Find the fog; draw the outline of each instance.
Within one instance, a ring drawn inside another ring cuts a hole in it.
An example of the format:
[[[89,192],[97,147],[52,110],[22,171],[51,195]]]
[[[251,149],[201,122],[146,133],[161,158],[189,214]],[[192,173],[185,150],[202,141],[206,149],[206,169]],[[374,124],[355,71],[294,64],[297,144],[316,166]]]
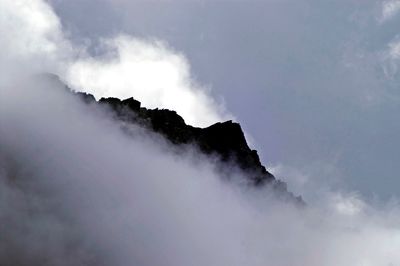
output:
[[[399,261],[398,248],[400,244],[399,217],[396,202],[377,210],[355,195],[327,194],[317,202],[311,202],[302,210],[273,198],[267,189],[258,190],[227,182],[220,177],[213,162],[190,148],[180,151],[180,156],[159,137],[133,125],[128,136],[107,111],[85,105],[54,82],[20,80],[1,92],[8,99],[1,104],[1,153],[2,163],[1,208],[2,232],[0,260],[4,265],[294,265],[396,265]]]
[[[202,87],[191,78],[189,65],[184,56],[172,50],[160,41],[150,41],[142,40],[126,35],[121,35],[111,39],[103,39],[100,45],[102,54],[95,57],[87,56],[76,61],[68,69],[65,79],[68,84],[74,88],[92,93],[98,98],[111,96],[125,99],[135,95],[145,106],[153,108],[169,108],[181,113],[188,123],[199,126],[208,126],[218,121],[225,120],[232,117],[225,110],[223,105],[218,103],[207,95],[207,89]]]
[[[213,123],[232,117],[225,109],[222,102],[217,102],[209,96],[207,87],[201,85],[191,76],[189,64],[184,56],[170,48],[160,40],[154,39],[146,40],[123,34],[119,34],[112,38],[100,40],[94,51],[90,50],[90,45],[74,45],[68,39],[68,32],[64,33],[59,19],[52,9],[45,1],[37,0],[27,2],[3,0],[0,4],[0,29],[3,34],[0,40],[1,47],[2,63],[3,67],[10,67],[19,61],[19,68],[27,67],[29,71],[47,70],[57,74],[69,85],[74,89],[88,91],[98,98],[109,97],[129,98],[133,95],[149,108],[168,108],[178,111],[188,123],[199,126],[207,126]],[[36,63],[27,65],[27,59]]]
[[[400,12],[396,11],[398,0],[348,0],[344,1],[296,0],[201,1],[83,0],[50,0],[70,38],[77,44],[90,44],[95,52],[99,38],[111,39],[121,33],[146,39],[157,38],[184,54],[196,79],[207,86],[215,99],[223,98],[227,108],[253,137],[255,145],[263,161],[274,166],[280,165],[284,168],[296,169],[311,180],[320,179],[322,185],[333,180],[337,183],[337,188],[358,191],[367,198],[380,197],[386,200],[399,195],[400,180],[395,173],[399,172],[400,159],[397,155],[399,148],[400,123],[395,123],[400,112],[399,67],[398,51]],[[285,175],[280,176],[288,181],[290,190],[292,182]]]
[[[400,265],[400,218],[398,204],[395,200],[384,203],[367,202],[359,195],[326,188],[302,209],[274,198],[268,188],[256,189],[245,186],[239,182],[228,182],[222,178],[216,160],[201,154],[193,147],[173,147],[159,136],[135,125],[129,125],[128,131],[106,109],[84,104],[56,81],[41,78],[36,75],[43,72],[56,72],[67,82],[79,78],[70,66],[78,66],[87,72],[88,54],[69,42],[50,7],[45,2],[33,1],[30,9],[19,16],[23,2],[2,0],[0,11],[19,22],[17,31],[10,30],[3,20],[0,24],[1,30],[7,33],[0,38],[1,50],[0,103],[0,265],[7,265],[224,265],[311,265]],[[26,25],[45,25],[34,30],[23,26],[32,10],[46,17],[43,24],[26,21]],[[218,110],[201,95],[194,93],[191,97],[203,110]],[[106,81],[96,78],[96,74],[117,71],[106,61],[99,71],[91,73],[96,82]],[[240,180],[242,173],[232,173],[232,180]],[[190,92],[192,87],[181,86],[182,90]],[[203,121],[215,119],[217,116],[206,117]]]

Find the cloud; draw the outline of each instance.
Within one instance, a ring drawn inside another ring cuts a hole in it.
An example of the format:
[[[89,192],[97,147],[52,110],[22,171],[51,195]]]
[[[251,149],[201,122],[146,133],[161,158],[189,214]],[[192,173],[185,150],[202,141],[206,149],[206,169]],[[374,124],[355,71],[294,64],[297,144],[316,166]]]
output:
[[[2,90],[8,101],[0,106],[1,189],[0,215],[5,233],[0,241],[0,261],[5,264],[34,265],[223,265],[329,265],[395,265],[400,262],[398,249],[400,238],[398,204],[385,205],[377,209],[353,193],[326,193],[319,203],[311,202],[307,208],[299,209],[272,198],[267,190],[257,190],[223,182],[213,163],[190,148],[177,153],[157,136],[147,133],[135,126],[130,128],[131,136],[124,133],[108,113],[93,106],[84,105],[53,82],[40,82],[30,80],[14,82],[13,90]]]
[[[400,1],[396,0],[391,0],[387,1],[384,1],[382,4],[382,13],[381,22],[384,22],[391,19],[397,15],[399,13],[400,9]]]
[[[60,29],[60,23],[58,18],[53,12],[50,6],[41,1],[20,1],[1,1],[1,8],[2,18],[1,22],[2,34],[1,42],[2,48],[8,52],[12,52],[14,56],[23,56],[28,57],[37,54],[46,54],[46,55],[55,53],[60,47],[57,46],[62,38],[62,33]]]
[[[309,203],[307,208],[299,209],[274,199],[267,190],[258,190],[223,181],[213,162],[190,147],[177,151],[159,137],[132,124],[129,137],[107,111],[80,102],[55,82],[39,80],[25,76],[41,71],[57,70],[68,81],[85,83],[88,75],[111,74],[104,82],[117,81],[117,73],[143,62],[151,69],[156,68],[154,78],[164,79],[164,69],[186,73],[181,81],[176,77],[176,92],[183,93],[178,85],[189,80],[187,63],[180,55],[161,44],[149,43],[125,36],[105,41],[106,51],[102,56],[92,57],[86,52],[80,55],[75,46],[71,51],[58,45],[68,43],[62,35],[52,35],[61,29],[57,19],[45,2],[33,1],[29,12],[18,16],[20,1],[3,2],[0,11],[13,19],[26,34],[9,33],[1,41],[2,55],[0,63],[4,68],[0,77],[0,226],[2,233],[0,240],[0,264],[9,265],[221,265],[277,266],[300,265],[318,266],[365,265],[383,266],[399,264],[400,218],[398,202],[376,205],[369,203],[356,193],[328,191]],[[43,9],[54,26],[42,27],[31,37],[27,28],[33,20],[26,17],[40,15]],[[306,173],[298,183],[302,189],[313,182]],[[108,88],[99,86],[99,93],[107,93]],[[130,71],[124,80],[137,84],[129,79]],[[292,169],[293,178],[297,178],[296,170]],[[153,81],[142,79],[143,85]],[[7,31],[2,21],[1,29]]]
[[[207,126],[211,124],[228,118],[225,111],[207,94],[205,89],[191,79],[189,64],[183,55],[173,51],[160,41],[143,41],[124,34],[115,38],[103,40],[102,44],[107,52],[100,57],[90,57],[79,59],[71,64],[65,77],[69,85],[94,94],[97,98],[114,96],[123,99],[133,96],[142,102],[146,107],[155,108],[159,107],[175,110],[184,117],[189,124],[200,126]]]
[[[0,54],[2,59],[1,64],[2,69],[7,69],[7,65],[12,66],[11,62],[20,61],[21,66],[29,60],[35,60],[40,69],[48,62],[50,58],[55,56],[58,52],[59,46],[55,43],[58,43],[61,35],[59,20],[48,5],[41,1],[29,1],[29,3],[18,1],[0,1],[0,30],[2,34],[0,41],[1,49]],[[36,66],[29,66],[30,70]]]
[[[99,98],[109,96],[124,98],[134,97],[142,102],[146,107],[155,108],[166,108],[175,110],[180,113],[188,123],[197,126],[207,126],[213,123],[232,118],[221,103],[216,102],[210,95],[208,89],[198,84],[191,76],[189,64],[183,55],[174,51],[160,41],[147,41],[124,35],[102,40],[98,48],[103,50],[102,55],[92,56],[89,52],[89,47],[77,46],[71,43],[64,33],[58,17],[46,2],[39,0],[35,0],[28,3],[24,1],[7,1],[0,3],[2,19],[0,25],[3,34],[0,43],[2,47],[3,67],[7,67],[10,61],[21,60],[21,67],[30,60],[35,62],[33,66],[29,66],[31,71],[33,67],[38,71],[57,73],[66,83],[76,90],[87,90]]]
[[[166,41],[176,49],[184,52],[198,80],[207,84],[212,84],[214,93],[223,95],[229,110],[235,114],[247,132],[254,136],[260,156],[269,162],[286,164],[311,165],[316,160],[330,161],[330,153],[343,153],[338,165],[347,175],[346,183],[351,183],[354,189],[360,190],[365,196],[373,192],[383,197],[389,197],[397,192],[400,180],[394,176],[399,164],[395,152],[400,149],[396,136],[400,134],[400,124],[393,123],[399,110],[400,96],[398,86],[399,79],[397,61],[380,58],[398,33],[397,16],[386,23],[379,23],[383,1],[367,0],[331,1],[327,3],[318,0],[282,1],[263,1],[247,4],[243,1],[229,4],[229,13],[226,5],[212,1],[170,1],[156,4],[151,1],[133,1],[81,0],[52,1],[64,25],[73,32],[72,37],[76,43],[89,39],[95,42],[98,37],[111,37],[116,32],[122,32],[136,36],[155,36]]]

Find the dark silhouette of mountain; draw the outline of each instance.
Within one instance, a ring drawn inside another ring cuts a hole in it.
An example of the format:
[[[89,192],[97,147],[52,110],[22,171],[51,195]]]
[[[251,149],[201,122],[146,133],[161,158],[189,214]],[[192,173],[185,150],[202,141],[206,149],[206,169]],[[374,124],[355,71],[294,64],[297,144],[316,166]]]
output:
[[[141,103],[133,98],[122,100],[115,98],[102,98],[97,102],[93,96],[87,93],[75,92],[85,103],[95,103],[106,106],[115,112],[117,118],[129,123],[134,123],[139,124],[147,128],[164,136],[167,140],[176,145],[191,144],[197,145],[200,151],[208,155],[216,155],[223,164],[237,166],[245,175],[249,184],[256,187],[262,187],[269,184],[278,197],[294,202],[300,205],[305,205],[301,197],[296,197],[290,192],[287,189],[286,183],[276,179],[262,164],[256,150],[252,150],[248,145],[240,124],[230,121],[217,123],[205,128],[194,127],[185,123],[184,119],[175,112],[167,109],[149,109],[141,107]]]
[[[240,169],[244,174],[247,183],[252,186],[257,188],[261,188],[265,186],[270,186],[273,193],[280,198],[297,204],[301,206],[306,205],[300,196],[296,197],[292,193],[288,191],[286,183],[276,179],[262,164],[256,150],[252,150],[248,145],[240,124],[232,121],[220,122],[205,128],[194,127],[186,124],[183,118],[174,111],[166,109],[149,109],[142,107],[140,102],[132,98],[121,100],[117,98],[102,98],[97,101],[93,95],[82,92],[74,92],[59,80],[58,76],[46,73],[45,77],[53,82],[60,83],[66,88],[68,92],[72,92],[87,104],[93,104],[107,108],[113,111],[116,118],[127,123],[138,124],[148,129],[161,135],[168,141],[176,145],[182,145],[189,144],[196,145],[200,151],[207,155],[212,155],[217,157],[221,163],[221,170],[229,177],[229,169],[235,170]]]

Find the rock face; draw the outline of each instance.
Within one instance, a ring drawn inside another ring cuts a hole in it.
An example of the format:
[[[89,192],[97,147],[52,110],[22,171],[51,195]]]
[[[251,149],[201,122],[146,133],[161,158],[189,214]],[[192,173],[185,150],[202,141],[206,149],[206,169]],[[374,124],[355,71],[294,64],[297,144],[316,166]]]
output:
[[[231,163],[239,168],[244,172],[249,184],[257,187],[261,187],[265,185],[270,185],[279,197],[292,201],[300,205],[305,205],[301,197],[295,197],[292,193],[288,192],[285,183],[276,179],[272,174],[267,171],[260,161],[257,151],[250,149],[245,138],[243,131],[240,124],[230,121],[214,124],[206,128],[198,128],[186,124],[183,118],[174,111],[163,109],[149,109],[142,107],[140,102],[132,98],[122,100],[115,98],[103,98],[96,102],[95,98],[89,94],[76,92],[76,93],[85,103],[94,103],[107,106],[113,110],[118,118],[127,122],[136,123],[143,125],[147,128],[164,136],[167,140],[176,145],[189,144],[197,145],[203,153],[216,155],[222,162],[227,164]]]

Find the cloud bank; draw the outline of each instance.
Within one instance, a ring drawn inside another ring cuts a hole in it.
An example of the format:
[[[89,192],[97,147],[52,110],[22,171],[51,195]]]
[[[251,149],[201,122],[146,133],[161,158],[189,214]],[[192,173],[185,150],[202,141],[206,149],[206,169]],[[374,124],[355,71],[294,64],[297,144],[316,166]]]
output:
[[[18,1],[4,1],[0,2],[2,20],[0,25],[1,31],[5,33],[1,38],[2,52],[4,67],[9,64],[7,60],[21,60],[21,66],[28,60],[34,60],[37,71],[46,71],[58,74],[66,83],[76,90],[87,91],[93,94],[98,98],[112,96],[124,99],[134,96],[146,106],[152,108],[165,108],[177,110],[188,123],[196,126],[207,126],[218,121],[225,120],[232,117],[225,110],[222,103],[218,103],[209,96],[206,88],[201,86],[191,77],[189,65],[184,56],[172,50],[160,41],[145,41],[126,35],[120,35],[113,38],[100,40],[97,50],[102,51],[96,56],[91,55],[88,47],[73,45],[67,38],[62,29],[59,19],[52,9],[45,1],[37,0],[28,2]]]
[[[256,266],[323,265],[387,266],[400,264],[400,216],[397,201],[375,207],[353,193],[338,193],[327,190],[303,210],[273,199],[267,190],[255,190],[222,181],[213,162],[189,147],[177,152],[160,138],[139,127],[130,126],[131,137],[127,135],[105,110],[83,104],[66,91],[56,82],[39,80],[28,76],[41,71],[56,70],[67,81],[96,86],[99,94],[110,92],[111,80],[116,79],[118,71],[139,67],[141,63],[156,75],[151,79],[163,79],[170,62],[176,60],[173,65],[186,64],[181,57],[166,51],[160,59],[153,55],[166,47],[140,41],[124,36],[107,43],[106,53],[92,59],[85,50],[80,56],[63,35],[60,24],[49,6],[40,1],[31,1],[31,7],[16,1],[2,1],[0,8],[17,25],[31,25],[31,21],[53,21],[52,26],[43,26],[31,30],[39,33],[31,38],[27,28],[25,34],[10,32],[1,41],[1,65],[6,67],[0,77],[0,224],[2,235],[0,239],[0,264],[13,265],[242,265]],[[130,81],[131,72],[125,79],[133,85],[146,84],[147,80]],[[191,94],[196,103],[204,103],[203,94]],[[162,90],[154,90],[161,102],[164,98]],[[7,31],[7,25],[1,22],[1,31]],[[28,10],[26,14],[19,15],[19,10]],[[117,88],[120,94],[125,93],[124,89]],[[172,78],[178,75],[172,70]],[[86,76],[92,75],[96,82]],[[41,46],[47,43],[55,46]],[[102,74],[110,77],[96,77]]]
[[[385,21],[389,20],[398,14],[400,10],[400,1],[396,0],[393,0],[389,1],[384,1],[382,4],[382,13],[381,22],[385,22]]]
[[[217,105],[215,101],[206,94],[206,90],[191,79],[189,64],[183,56],[171,50],[164,44],[158,41],[148,42],[124,35],[111,39],[103,40],[102,45],[106,52],[100,58],[86,57],[75,61],[69,68],[65,78],[72,87],[84,89],[99,98],[112,96],[124,99],[133,96],[143,102],[145,106],[152,108],[162,107],[175,110],[183,115],[187,123],[199,126],[207,126],[218,121],[225,120],[229,116],[223,116],[223,109]]]
[[[127,135],[105,110],[83,104],[53,82],[38,82],[30,79],[13,82],[13,90],[1,90],[8,100],[0,108],[2,126],[0,132],[2,204],[0,210],[4,235],[0,243],[0,262],[11,265],[225,265],[388,265],[400,262],[398,248],[400,244],[399,215],[396,203],[375,209],[355,194],[327,193],[316,202],[310,202],[306,209],[299,209],[274,199],[267,190],[256,190],[224,182],[213,163],[189,148],[178,153],[160,138],[134,126],[130,127],[131,136]]]

